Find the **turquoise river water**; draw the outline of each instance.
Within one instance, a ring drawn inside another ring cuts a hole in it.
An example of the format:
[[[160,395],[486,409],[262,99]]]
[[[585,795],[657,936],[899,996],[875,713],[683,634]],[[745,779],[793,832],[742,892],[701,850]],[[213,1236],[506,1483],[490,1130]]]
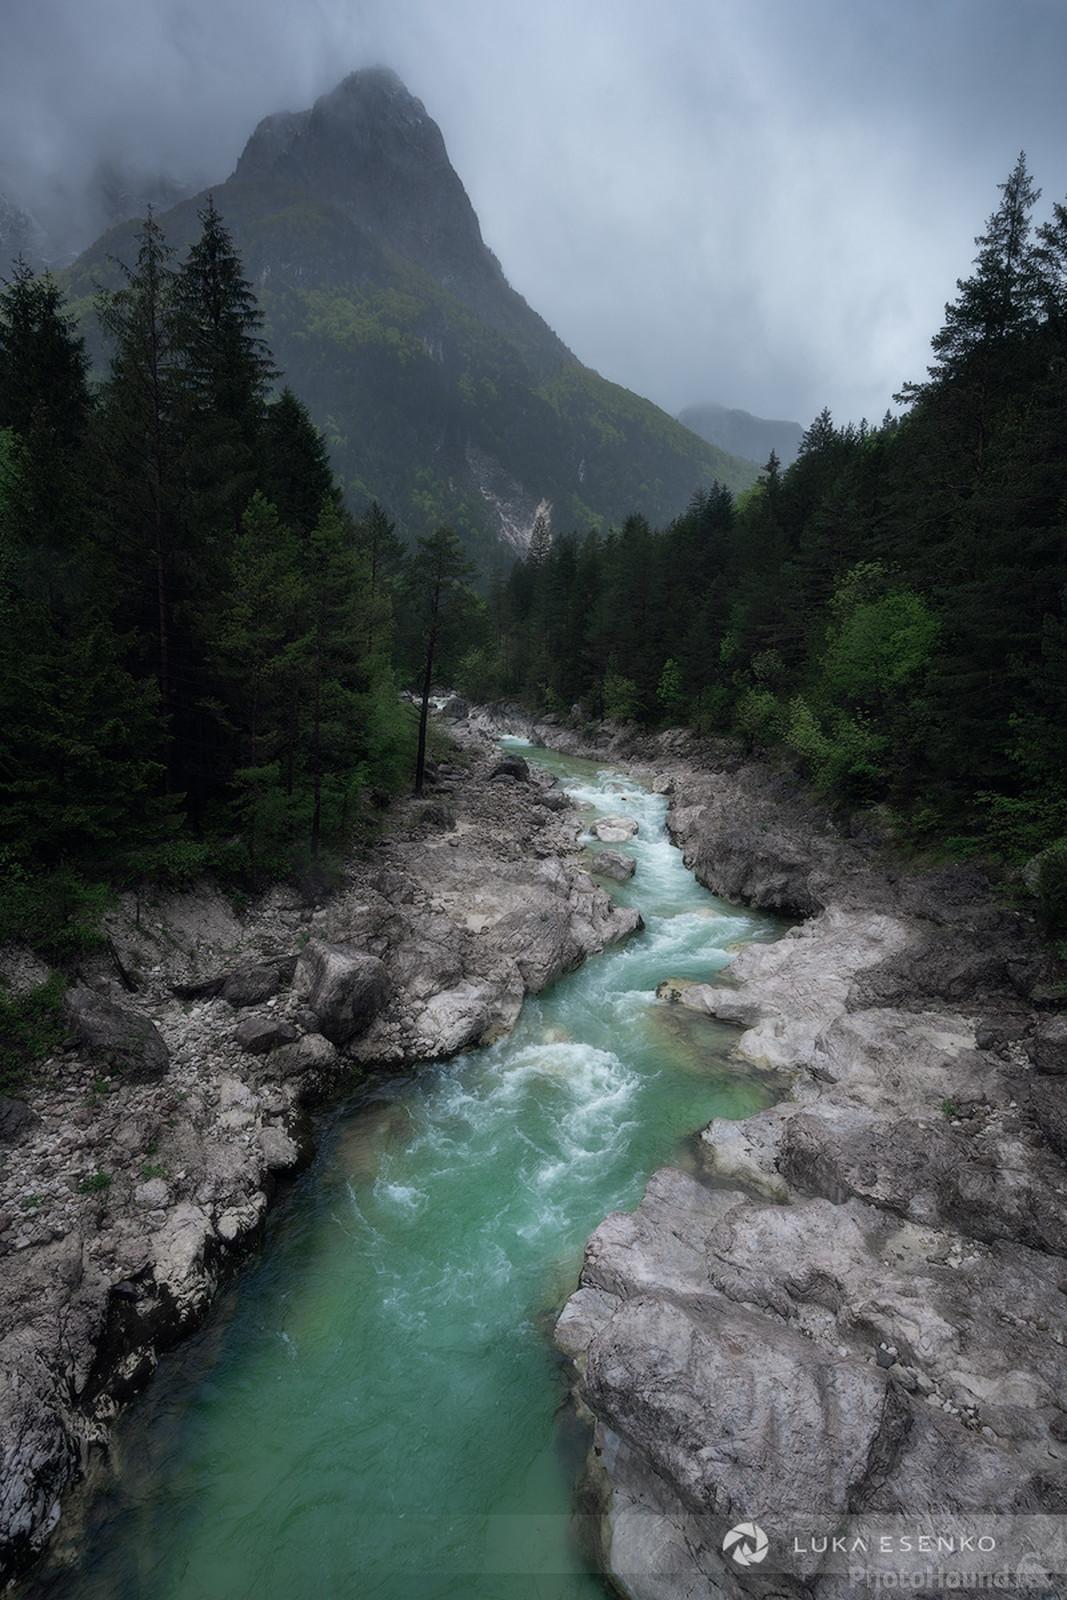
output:
[[[613,893],[642,910],[646,929],[527,1002],[513,1035],[499,1044],[377,1084],[367,1099],[328,1120],[317,1159],[272,1217],[265,1249],[198,1335],[165,1361],[151,1388],[116,1428],[113,1472],[25,1595],[70,1600],[548,1600],[590,1600],[605,1593],[575,1537],[570,1514],[582,1443],[566,1416],[564,1374],[550,1342],[552,1319],[576,1281],[584,1240],[609,1210],[633,1207],[657,1165],[687,1159],[686,1139],[713,1116],[743,1117],[769,1102],[771,1087],[727,1059],[734,1032],[654,997],[664,976],[709,979],[742,943],[777,937],[781,924],[719,902],[697,884],[664,834],[665,802],[621,774],[509,741],[558,776],[588,815],[622,812],[638,819],[636,877]]]

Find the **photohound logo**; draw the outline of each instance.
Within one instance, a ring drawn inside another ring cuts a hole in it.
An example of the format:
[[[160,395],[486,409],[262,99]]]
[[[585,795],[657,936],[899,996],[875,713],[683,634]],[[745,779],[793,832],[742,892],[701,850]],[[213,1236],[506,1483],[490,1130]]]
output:
[[[760,1526],[752,1522],[742,1522],[729,1530],[723,1539],[722,1549],[724,1554],[729,1554],[734,1563],[742,1567],[748,1567],[762,1563],[768,1553],[769,1540]]]

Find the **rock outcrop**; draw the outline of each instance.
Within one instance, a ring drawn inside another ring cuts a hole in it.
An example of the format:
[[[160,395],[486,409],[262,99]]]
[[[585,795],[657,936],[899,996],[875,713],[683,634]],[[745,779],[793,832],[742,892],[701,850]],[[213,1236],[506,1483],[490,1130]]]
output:
[[[609,850],[597,852],[592,856],[589,869],[592,875],[606,878],[612,881],[625,882],[633,877],[636,869],[636,862],[634,857],[624,852]]]
[[[255,1240],[278,1175],[295,1170],[309,1153],[308,1106],[345,1090],[369,1070],[445,1056],[497,1037],[515,1022],[523,997],[639,925],[636,913],[615,906],[581,866],[578,817],[542,775],[491,782],[493,761],[478,742],[472,755],[438,766],[436,794],[447,798],[456,826],[442,832],[412,800],[386,819],[391,831],[363,861],[353,861],[338,891],[316,906],[291,889],[276,888],[241,915],[209,886],[144,905],[132,901],[107,918],[108,949],[83,967],[83,982],[68,994],[69,1044],[38,1072],[24,1099],[0,1101],[0,1582],[31,1559],[59,1518],[63,1496],[124,1401],[149,1379],[161,1351],[202,1318],[229,1263]]]
[[[632,838],[639,832],[639,825],[635,819],[623,816],[610,816],[599,820],[592,825],[591,832],[597,840],[607,843],[622,843]]]
[[[738,1053],[791,1075],[788,1098],[743,1122],[716,1121],[702,1133],[696,1170],[657,1172],[636,1212],[609,1216],[589,1241],[580,1284],[558,1320],[557,1342],[573,1363],[576,1398],[595,1428],[586,1486],[605,1568],[630,1600],[752,1595],[835,1597],[853,1592],[828,1560],[781,1558],[745,1570],[721,1550],[726,1530],[751,1518],[772,1532],[814,1511],[829,1530],[866,1515],[900,1512],[927,1526],[937,1513],[1062,1513],[1067,1507],[1067,1301],[1067,1095],[1063,1094],[1064,1014],[1048,1008],[1047,962],[1026,915],[1008,908],[976,869],[902,870],[864,826],[841,824],[792,778],[744,761],[737,752],[671,735],[658,740],[614,739],[610,758],[635,760],[673,793],[669,826],[699,878],[717,894],[808,918],[774,945],[749,945],[716,984],[665,987],[669,999],[742,1028]]]

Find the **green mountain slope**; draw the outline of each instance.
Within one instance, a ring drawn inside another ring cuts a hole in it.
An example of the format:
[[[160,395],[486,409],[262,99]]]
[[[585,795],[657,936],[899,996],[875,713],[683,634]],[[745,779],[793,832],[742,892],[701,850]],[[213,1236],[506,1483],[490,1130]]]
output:
[[[706,443],[661,410],[582,365],[509,283],[481,236],[478,221],[435,123],[392,73],[377,69],[355,73],[308,111],[269,117],[256,129],[231,178],[214,190],[215,201],[233,232],[266,314],[268,339],[287,381],[307,404],[330,442],[335,468],[355,506],[374,496],[388,506],[410,538],[447,519],[482,556],[506,558],[524,546],[539,510],[558,529],[608,524],[637,509],[660,524],[682,509],[694,491],[716,478],[739,490],[754,481],[753,467]],[[115,281],[115,261],[134,258],[137,224],[113,228],[70,269],[70,290],[89,316],[94,285]],[[196,233],[200,195],[177,205],[160,218],[170,243],[182,252]]]

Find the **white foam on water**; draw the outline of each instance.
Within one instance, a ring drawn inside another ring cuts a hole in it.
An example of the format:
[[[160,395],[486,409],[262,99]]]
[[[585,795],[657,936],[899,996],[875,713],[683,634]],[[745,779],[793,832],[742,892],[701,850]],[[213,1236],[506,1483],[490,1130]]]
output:
[[[380,1177],[375,1181],[374,1190],[375,1198],[415,1216],[421,1211],[427,1200],[425,1192],[412,1185],[384,1182]]]

